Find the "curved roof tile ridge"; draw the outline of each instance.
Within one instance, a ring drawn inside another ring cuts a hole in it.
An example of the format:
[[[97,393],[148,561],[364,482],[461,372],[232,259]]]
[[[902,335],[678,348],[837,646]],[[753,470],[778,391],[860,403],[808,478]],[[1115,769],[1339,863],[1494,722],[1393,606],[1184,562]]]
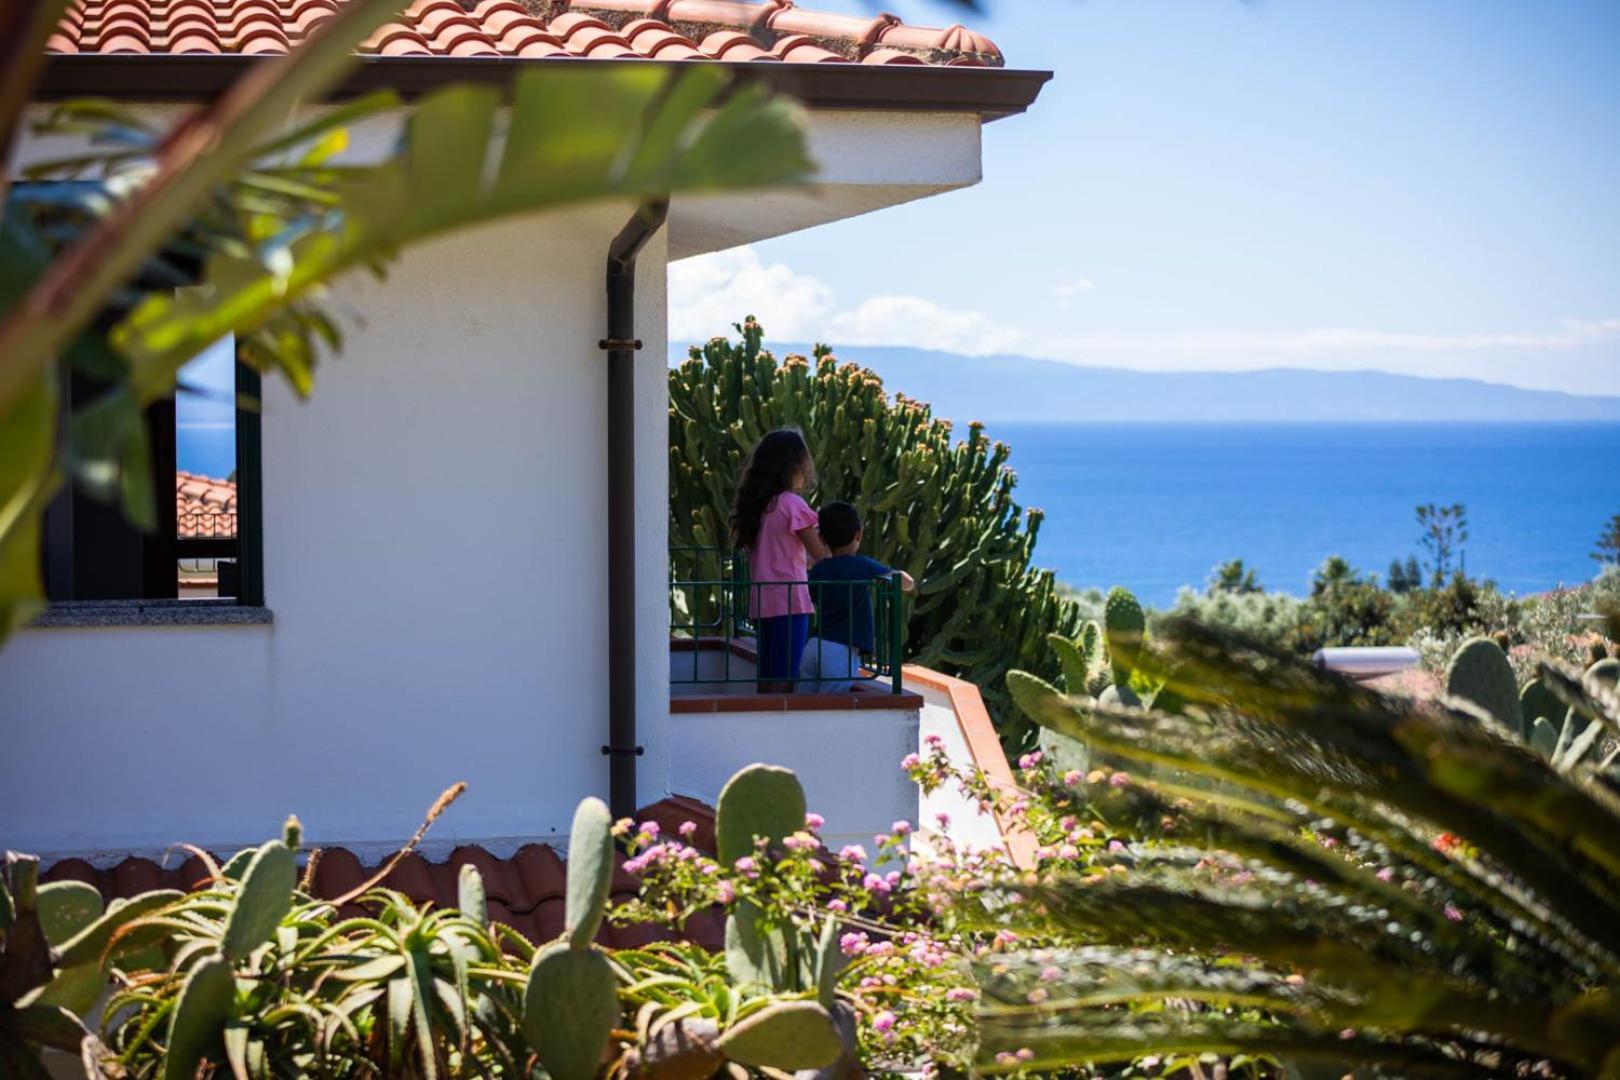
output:
[[[707,56],[729,61],[823,63],[836,59],[874,64],[919,63],[936,66],[1004,66],[1000,50],[986,37],[960,25],[939,28],[909,25],[892,14],[846,15],[799,7],[793,0],[415,0],[394,19],[371,36],[359,52],[386,55],[525,57],[565,52],[588,58],[698,59]],[[79,0],[66,10],[45,51],[64,55],[108,55],[118,53],[244,55],[295,48],[346,0]],[[519,24],[531,32],[511,33]]]

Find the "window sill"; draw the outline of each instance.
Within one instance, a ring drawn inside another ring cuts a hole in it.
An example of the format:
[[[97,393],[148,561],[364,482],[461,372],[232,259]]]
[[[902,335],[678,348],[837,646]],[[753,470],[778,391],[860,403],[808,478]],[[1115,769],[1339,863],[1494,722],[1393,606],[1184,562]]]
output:
[[[267,625],[274,621],[270,608],[241,605],[228,599],[85,600],[53,602],[31,625],[37,628],[164,626]]]

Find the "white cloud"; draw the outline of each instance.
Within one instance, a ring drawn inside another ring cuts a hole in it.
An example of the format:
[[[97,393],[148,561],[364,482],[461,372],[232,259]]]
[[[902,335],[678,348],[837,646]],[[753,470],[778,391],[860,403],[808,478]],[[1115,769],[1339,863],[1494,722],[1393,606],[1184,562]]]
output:
[[[799,273],[780,263],[766,264],[750,246],[678,261],[669,268],[669,328],[672,341],[692,344],[729,331],[732,324],[748,314],[756,316],[772,340],[789,341],[827,340],[837,345],[909,345],[976,355],[1010,351],[1025,345],[1025,334],[997,326],[981,312],[950,310],[924,298],[902,295],[873,296],[853,308],[840,308],[833,289],[820,279]]]
[[[1570,319],[1546,330],[1441,334],[1341,327],[1259,330],[1221,328],[1157,333],[1123,332],[1033,333],[1000,324],[984,311],[948,308],[921,296],[881,294],[848,306],[828,283],[779,263],[766,263],[752,247],[745,247],[673,263],[669,275],[670,333],[676,343],[698,342],[724,332],[745,314],[754,314],[774,341],[828,341],[836,347],[863,345],[906,345],[972,355],[1014,353],[1080,364],[1155,370],[1242,370],[1277,366],[1337,370],[1371,368],[1432,377],[1475,377],[1523,386],[1583,393],[1620,393],[1620,318]],[[1059,307],[1095,287],[1091,278],[1077,278],[1055,286]]]
[[[684,344],[703,342],[714,336],[729,333],[733,324],[749,314],[756,316],[773,339],[801,342],[824,337],[835,305],[833,289],[815,277],[799,274],[783,264],[766,265],[752,247],[744,247],[678,261],[670,265],[668,287],[670,339]]]
[[[1082,293],[1094,290],[1095,284],[1091,278],[1081,277],[1059,284],[1054,291],[1060,307],[1066,307],[1070,306],[1074,298]]]

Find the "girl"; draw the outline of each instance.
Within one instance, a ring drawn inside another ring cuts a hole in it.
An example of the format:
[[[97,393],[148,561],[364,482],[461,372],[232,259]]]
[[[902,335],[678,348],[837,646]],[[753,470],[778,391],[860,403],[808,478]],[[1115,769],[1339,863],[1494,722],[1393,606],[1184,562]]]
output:
[[[758,689],[760,693],[790,693],[799,673],[801,655],[807,638],[812,605],[808,587],[807,563],[830,555],[819,534],[816,514],[798,493],[815,480],[814,465],[807,445],[798,430],[782,429],[763,436],[745,463],[730,518],[733,545],[747,552],[751,581],[749,613],[758,626]]]

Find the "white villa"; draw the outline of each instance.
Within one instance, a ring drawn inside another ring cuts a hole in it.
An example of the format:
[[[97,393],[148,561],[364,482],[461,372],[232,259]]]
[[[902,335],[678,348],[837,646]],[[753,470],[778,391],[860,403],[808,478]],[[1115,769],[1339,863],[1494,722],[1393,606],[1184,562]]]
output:
[[[1007,69],[994,45],[971,31],[801,10],[788,0],[419,0],[372,40],[343,94],[390,86],[410,95],[456,80],[502,84],[526,64],[715,64],[794,93],[806,106],[818,180],[811,188],[674,200],[662,222],[629,204],[603,205],[478,229],[410,251],[382,284],[356,276],[340,284],[338,302],[359,316],[309,403],[267,378],[261,415],[239,416],[234,535],[209,541],[240,575],[230,597],[180,598],[174,561],[196,537],[143,538],[75,499],[52,512],[46,554],[51,608],[0,651],[0,845],[103,869],[162,855],[179,840],[227,851],[273,834],[287,812],[299,813],[311,844],[344,846],[369,863],[409,835],[431,800],[456,780],[470,789],[436,827],[428,853],[481,849],[497,858],[564,836],[579,798],[603,794],[624,814],[678,797],[708,803],[733,769],[760,759],[796,768],[831,843],[948,809],[972,842],[1002,842],[996,825],[944,796],[924,807],[896,763],[936,733],[963,759],[1006,770],[975,689],[931,672],[907,668],[902,691],[768,697],[670,681],[683,656],[671,651],[667,527],[666,269],[670,261],[789,233],[972,185],[981,179],[981,127],[1030,106],[1048,74]],[[224,86],[261,53],[286,50],[326,19],[342,0],[80,0],[52,42],[43,98],[110,97],[166,121]],[[630,334],[612,331],[604,269],[615,242],[635,298]],[[358,161],[381,150],[388,131],[363,129],[348,152]],[[11,169],[59,150],[24,139]]]

